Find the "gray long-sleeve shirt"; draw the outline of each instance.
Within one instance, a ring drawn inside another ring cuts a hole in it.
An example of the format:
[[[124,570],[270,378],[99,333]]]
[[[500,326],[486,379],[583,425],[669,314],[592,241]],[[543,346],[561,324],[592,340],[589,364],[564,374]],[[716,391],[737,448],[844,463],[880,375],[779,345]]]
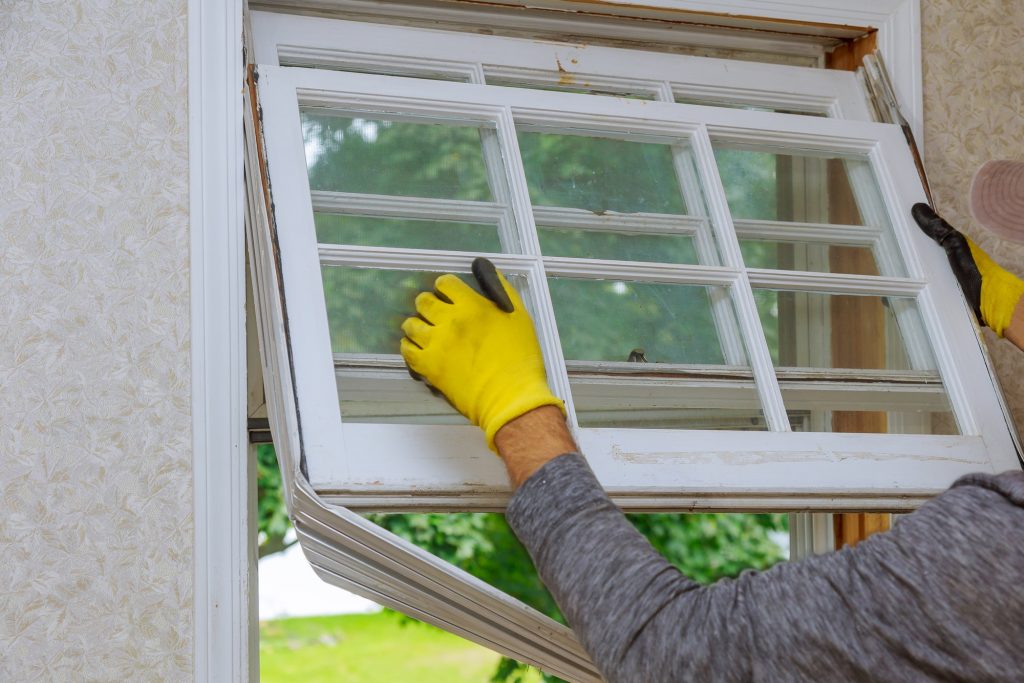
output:
[[[1024,472],[967,476],[890,530],[838,552],[781,565],[702,587],[686,578],[651,547],[607,497],[583,458],[568,453],[547,463],[517,490],[507,510],[508,521],[530,553],[543,580],[605,679],[613,683],[648,683],[752,681],[776,683],[815,682],[1024,681]]]

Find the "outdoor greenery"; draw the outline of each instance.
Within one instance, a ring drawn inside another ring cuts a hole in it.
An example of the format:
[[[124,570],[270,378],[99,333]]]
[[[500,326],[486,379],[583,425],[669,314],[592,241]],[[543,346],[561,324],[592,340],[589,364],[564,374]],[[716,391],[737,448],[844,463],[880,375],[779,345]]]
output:
[[[486,683],[499,664],[500,656],[486,648],[431,626],[410,620],[392,612],[386,611],[374,614],[279,619],[260,623],[260,680],[269,683]],[[536,670],[527,672],[521,683],[539,683],[541,676]]]
[[[477,201],[499,201],[508,194],[505,179],[488,176],[483,147],[496,144],[495,132],[488,129],[435,123],[359,119],[313,110],[303,112],[303,128],[312,189]],[[708,287],[558,278],[548,282],[566,358],[625,361],[633,348],[644,348],[651,362],[722,364],[723,355],[712,318]],[[576,208],[603,215],[610,211],[706,215],[704,206],[687,206],[680,192],[670,145],[522,130],[518,140],[534,205]],[[373,521],[560,621],[556,605],[539,580],[527,554],[498,513],[370,515]],[[736,575],[748,568],[765,568],[783,558],[768,533],[786,528],[782,515],[630,514],[630,521],[679,569],[701,583]],[[431,288],[435,273],[330,267],[322,272],[334,352],[397,353],[400,321],[411,313],[414,294]],[[496,225],[317,214],[316,221],[320,241],[349,244],[491,252],[500,250]],[[695,263],[692,239],[676,235],[642,236],[614,233],[539,228],[545,253],[573,256]],[[742,179],[742,190],[727,182],[730,205],[752,216],[759,208],[774,211],[775,158],[727,151],[720,154],[721,171]],[[286,519],[271,447],[259,448],[261,547],[271,551],[283,548]],[[531,674],[518,662],[490,660],[487,666],[494,681],[528,681]],[[752,260],[774,258],[775,245],[748,243],[744,252]],[[276,639],[265,627],[267,667],[273,661]],[[374,680],[435,680],[427,675]],[[344,630],[354,638],[359,623],[354,621]],[[343,680],[371,680],[353,674]],[[410,656],[418,645],[410,639]]]
[[[555,603],[539,579],[528,555],[506,523],[503,515],[491,513],[375,514],[367,517],[385,528],[564,623]],[[720,578],[736,576],[745,569],[764,569],[784,558],[780,549],[771,539],[768,533],[786,529],[786,517],[782,515],[726,514],[635,514],[627,516],[635,527],[650,540],[653,546],[686,575],[702,583],[710,583]],[[496,660],[490,672],[491,680],[512,683],[529,680],[529,667],[513,660]],[[278,491],[262,486],[262,500],[279,500]],[[273,447],[260,446],[260,458],[266,462],[273,460]],[[351,651],[324,650],[334,656],[357,656]],[[261,535],[265,533],[265,524],[274,518],[261,516]],[[398,680],[382,676],[372,681]],[[395,637],[405,638],[404,633],[396,633]],[[276,509],[283,515],[283,506]],[[349,631],[355,633],[355,624]]]

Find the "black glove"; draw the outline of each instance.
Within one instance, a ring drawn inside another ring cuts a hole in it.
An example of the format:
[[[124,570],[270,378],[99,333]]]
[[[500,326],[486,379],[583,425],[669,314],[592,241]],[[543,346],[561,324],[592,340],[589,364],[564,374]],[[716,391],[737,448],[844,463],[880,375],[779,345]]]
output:
[[[983,325],[987,324],[982,314],[981,307],[982,277],[966,237],[939,215],[928,204],[918,203],[912,207],[912,216],[923,232],[940,245],[945,251],[953,271],[961,287],[979,322]]]

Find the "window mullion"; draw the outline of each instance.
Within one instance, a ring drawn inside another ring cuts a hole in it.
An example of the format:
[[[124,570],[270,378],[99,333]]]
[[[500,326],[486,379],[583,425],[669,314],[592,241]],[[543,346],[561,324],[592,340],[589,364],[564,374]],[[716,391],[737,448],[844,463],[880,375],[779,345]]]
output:
[[[695,159],[706,193],[706,199],[713,227],[716,231],[719,245],[725,265],[741,270],[731,291],[741,333],[747,342],[747,350],[764,412],[766,423],[770,430],[778,432],[792,431],[765,336],[758,313],[751,286],[745,270],[738,240],[706,126],[701,124],[691,137]]]
[[[739,365],[745,362],[743,342],[735,324],[728,291],[718,288],[710,288],[709,292],[715,326],[726,363],[730,365]],[[689,161],[686,150],[682,145],[677,144],[672,146],[673,163],[681,191],[689,214],[703,210],[704,200],[696,170]],[[694,243],[699,262],[704,265],[714,265],[719,261],[709,221],[705,221],[695,234]]]
[[[501,149],[504,153],[503,161],[507,174],[510,195],[509,200],[518,230],[519,243],[523,254],[529,257],[532,264],[528,274],[529,295],[527,306],[531,300],[535,308],[531,311],[544,357],[549,385],[553,392],[564,401],[570,426],[574,429],[578,428],[570,387],[552,302],[547,284],[547,277],[543,260],[523,163],[519,149],[516,129],[511,107],[504,107],[498,117],[497,134]]]

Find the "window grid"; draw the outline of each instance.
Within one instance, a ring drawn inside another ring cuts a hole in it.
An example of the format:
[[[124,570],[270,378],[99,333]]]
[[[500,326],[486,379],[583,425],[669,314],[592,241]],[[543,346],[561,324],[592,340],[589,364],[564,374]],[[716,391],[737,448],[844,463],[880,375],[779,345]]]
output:
[[[384,115],[393,120],[469,123],[480,129],[490,185],[497,202],[481,202],[366,195],[321,191],[313,194],[317,210],[440,219],[472,219],[490,223],[497,217],[503,248],[520,252],[531,260],[510,271],[527,276],[531,311],[535,314],[553,388],[567,403],[574,428],[578,426],[547,283],[548,275],[625,279],[641,282],[670,282],[724,286],[730,300],[715,300],[715,323],[728,365],[743,361],[744,340],[750,350],[751,363],[767,424],[774,432],[792,429],[752,296],[751,287],[838,294],[917,294],[924,283],[907,279],[745,268],[706,127],[647,122],[641,136],[617,134],[625,139],[655,139],[674,146],[673,162],[690,215],[683,220],[693,226],[702,262],[718,260],[710,230],[717,230],[719,249],[733,251],[722,270],[712,266],[583,260],[540,255],[535,216],[559,212],[565,222],[567,210],[531,206],[516,135],[517,130],[576,133],[587,132],[599,136],[621,130],[621,122],[608,122],[596,117],[562,112],[547,116],[537,112],[517,113],[518,107],[509,104],[488,110],[471,102],[449,105],[440,120],[434,111],[429,119],[417,114],[393,114],[408,107],[401,98],[378,96],[374,108],[356,111],[354,107],[330,107],[333,112]],[[397,250],[389,256],[406,269],[459,271],[461,259],[433,258],[424,252]],[[825,224],[819,234],[806,224],[746,221],[744,228],[776,226],[760,234],[792,235],[798,225],[803,238],[823,241],[845,228]],[[386,249],[321,245],[321,252],[336,264],[341,251],[352,249],[348,265],[368,267],[370,257],[378,265]],[[875,253],[883,252],[878,243],[882,218],[850,232],[858,239],[875,236]],[[695,178],[681,146],[689,145],[702,178]],[[691,214],[706,202],[719,213],[703,218]],[[738,334],[731,314],[734,306],[741,322]],[[793,151],[776,141],[774,149]]]

